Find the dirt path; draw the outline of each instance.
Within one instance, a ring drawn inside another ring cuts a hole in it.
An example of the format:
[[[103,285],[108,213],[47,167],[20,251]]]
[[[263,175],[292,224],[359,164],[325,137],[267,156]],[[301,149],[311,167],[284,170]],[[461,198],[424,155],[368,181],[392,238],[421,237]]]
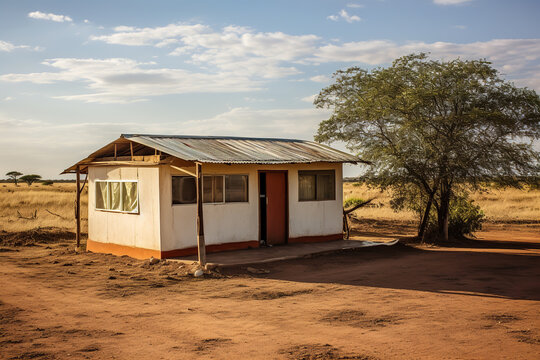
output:
[[[402,245],[361,250],[351,253],[264,265],[271,272],[266,275],[249,276],[241,269],[203,279],[196,279],[185,275],[188,269],[171,262],[151,266],[142,261],[88,253],[74,254],[61,245],[20,248],[0,253],[0,358],[74,359],[87,358],[122,359],[145,358],[160,359],[191,358],[214,359],[401,359],[405,358],[448,359],[531,359],[540,357],[540,235],[538,228],[498,229],[494,227],[479,236],[485,240],[461,248],[413,248]],[[500,233],[504,230],[511,234],[511,241]]]

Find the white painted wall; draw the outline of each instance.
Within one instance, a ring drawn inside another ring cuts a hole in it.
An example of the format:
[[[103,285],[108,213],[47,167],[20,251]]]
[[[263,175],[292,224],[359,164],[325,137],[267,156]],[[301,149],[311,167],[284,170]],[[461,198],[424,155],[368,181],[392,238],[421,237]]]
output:
[[[307,164],[289,165],[289,237],[294,238],[299,237],[329,235],[338,234],[342,232],[343,205],[342,164],[330,163]],[[335,170],[336,199],[325,201],[298,201],[298,170]]]
[[[89,196],[89,240],[164,251],[187,248],[196,246],[196,205],[172,205],[172,175],[186,175],[165,165],[157,167],[90,167],[88,180]],[[207,245],[258,240],[259,234],[258,170],[288,170],[289,216],[289,238],[338,234],[342,232],[342,164],[318,163],[316,164],[264,165],[237,165],[203,164],[203,174],[247,174],[249,178],[249,203],[203,204],[204,217],[205,239]],[[95,210],[95,180],[138,180],[139,202],[139,214],[132,214]],[[336,173],[336,201],[298,201],[298,170],[326,170],[334,169]],[[190,172],[195,172],[195,168],[188,168]]]
[[[259,234],[258,221],[258,187],[257,168],[251,165],[244,165],[230,166],[218,164],[205,164],[201,167],[204,174],[217,174],[221,175],[232,174],[244,174],[249,176],[248,202],[241,203],[203,204],[203,210],[205,241],[207,245],[258,240]],[[187,175],[179,171],[166,166],[160,170],[161,198],[161,206],[162,220],[161,224],[162,236],[162,251],[193,247],[197,245],[196,234],[196,204],[178,204],[172,205],[172,188],[171,183],[173,175]],[[187,169],[195,173],[195,167]]]
[[[333,163],[320,163],[316,164],[264,165],[237,165],[203,164],[202,168],[203,174],[249,174],[249,203],[203,204],[205,239],[207,245],[258,240],[259,234],[258,175],[258,170],[288,170],[289,206],[289,237],[295,237],[329,235],[341,233],[342,229],[342,165]],[[160,168],[160,191],[161,233],[162,251],[187,248],[196,246],[196,205],[172,205],[172,188],[171,183],[172,175],[186,175],[165,165]],[[298,170],[318,170],[326,170],[334,169],[336,173],[336,200],[330,201],[322,201],[298,202]],[[195,172],[195,167],[186,170]]]
[[[89,239],[95,241],[156,250],[160,250],[160,236],[159,179],[159,167],[99,167],[91,166],[88,172],[88,194],[89,198],[88,205],[88,225]],[[95,180],[138,180],[139,214],[133,214],[107,211],[95,209]]]

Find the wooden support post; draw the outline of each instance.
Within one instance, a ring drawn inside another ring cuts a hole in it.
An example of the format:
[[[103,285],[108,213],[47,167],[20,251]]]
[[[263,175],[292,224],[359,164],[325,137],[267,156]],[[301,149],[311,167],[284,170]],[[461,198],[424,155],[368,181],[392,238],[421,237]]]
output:
[[[130,147],[131,161],[133,161],[133,154],[134,156],[133,149],[133,144],[134,143],[130,142]]]
[[[75,212],[76,220],[76,245],[78,250],[80,246],[80,222],[81,218],[80,211],[80,195],[81,191],[80,182],[80,167],[78,164],[76,167],[76,208]]]
[[[201,163],[196,163],[196,174],[197,180],[196,184],[197,206],[197,218],[196,216],[197,232],[198,256],[199,264],[204,268],[206,264],[206,252],[204,234],[203,209],[203,186],[202,167]]]
[[[117,160],[117,145],[115,142],[114,147],[114,160]]]

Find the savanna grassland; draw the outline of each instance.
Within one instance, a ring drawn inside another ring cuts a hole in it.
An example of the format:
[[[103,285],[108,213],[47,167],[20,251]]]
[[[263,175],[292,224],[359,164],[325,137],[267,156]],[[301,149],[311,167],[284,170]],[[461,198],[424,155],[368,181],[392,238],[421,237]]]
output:
[[[512,188],[491,188],[486,191],[478,191],[471,194],[470,198],[478,204],[485,213],[487,222],[506,223],[540,223],[540,190],[523,190]],[[355,183],[344,183],[344,200],[355,197],[366,199],[375,198],[371,206],[362,208],[355,211],[355,216],[360,219],[382,220],[395,221],[417,221],[416,216],[413,212],[407,211],[394,212],[390,206],[391,195],[388,191],[384,191]]]
[[[57,228],[63,230],[74,230],[75,183],[56,183],[47,187],[38,183],[29,187],[25,184],[20,184],[16,187],[13,183],[1,183],[0,188],[0,231],[11,232],[9,233],[33,230],[37,228]],[[522,190],[509,188],[501,189],[493,188],[486,192],[475,192],[470,196],[484,211],[488,222],[505,223],[540,223],[540,190]],[[354,183],[344,183],[344,201],[354,196],[365,199],[375,198],[371,206],[358,209],[354,214],[359,219],[401,222],[407,223],[416,221],[416,214],[406,211],[395,212],[390,206],[390,193]],[[87,190],[85,186],[81,198],[81,204],[82,230],[84,234],[87,230]]]
[[[24,184],[15,185],[11,183],[1,183],[0,188],[0,231],[13,232],[29,231],[38,228],[57,228],[63,230],[74,229],[75,205],[75,183],[57,183],[47,186],[37,183],[28,186]],[[81,199],[81,223],[83,232],[87,232],[87,190],[85,185]]]
[[[540,226],[537,222],[540,191],[494,190],[473,195],[491,222],[472,240],[446,246],[434,246],[401,243],[271,263],[252,265],[263,271],[253,273],[245,267],[223,268],[206,272],[200,279],[192,275],[196,265],[168,260],[154,264],[146,260],[76,251],[74,247],[74,184],[24,185],[0,184],[0,359],[7,359],[285,359],[321,360],[344,359],[534,359],[540,357]],[[388,205],[389,195],[373,189],[345,184],[344,197],[376,198],[374,206],[356,211],[352,238],[373,239],[396,238],[415,231],[414,215],[406,212],[394,213]],[[83,196],[83,232],[87,227],[86,214],[87,192]]]

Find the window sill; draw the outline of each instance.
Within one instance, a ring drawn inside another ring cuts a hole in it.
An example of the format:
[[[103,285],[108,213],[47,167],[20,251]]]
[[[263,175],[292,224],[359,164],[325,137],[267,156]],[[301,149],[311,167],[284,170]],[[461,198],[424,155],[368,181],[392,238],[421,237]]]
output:
[[[97,211],[109,213],[113,213],[128,214],[138,215],[140,214],[139,210],[135,211],[126,211],[116,210],[102,209],[98,209],[96,208],[93,210]]]
[[[239,204],[248,205],[252,203],[248,202],[219,202],[217,203],[203,203],[203,206],[210,205],[230,205]],[[190,203],[188,204],[172,204],[172,206],[196,206],[196,203]]]

